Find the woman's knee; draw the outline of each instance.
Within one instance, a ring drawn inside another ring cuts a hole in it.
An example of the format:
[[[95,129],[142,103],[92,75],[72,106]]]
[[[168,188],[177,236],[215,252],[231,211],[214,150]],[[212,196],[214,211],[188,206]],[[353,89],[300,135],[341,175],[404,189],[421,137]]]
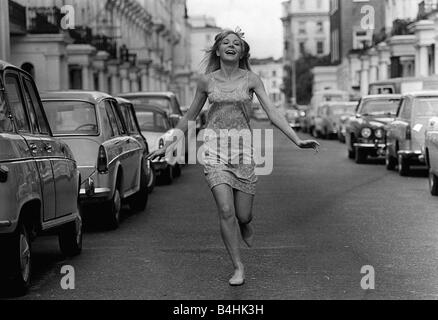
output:
[[[235,218],[235,211],[232,205],[226,204],[219,206],[219,214],[221,219],[224,220],[229,220]]]

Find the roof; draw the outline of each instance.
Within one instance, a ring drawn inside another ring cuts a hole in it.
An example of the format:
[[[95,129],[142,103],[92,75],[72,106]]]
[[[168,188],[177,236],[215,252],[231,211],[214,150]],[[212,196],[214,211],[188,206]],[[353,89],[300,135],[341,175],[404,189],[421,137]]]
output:
[[[387,99],[401,99],[402,97],[402,95],[400,94],[382,94],[380,95],[371,95],[363,96],[362,99],[366,99],[369,100],[374,99],[372,100]]]
[[[0,61],[0,70],[3,70],[8,67],[17,68],[17,67],[5,61],[1,60]]]
[[[165,115],[167,116],[167,112],[161,107],[156,105],[150,104],[143,104],[141,105],[134,105],[134,109],[137,111],[140,110],[144,111],[148,111]]]
[[[358,102],[359,101],[328,101],[330,102],[325,102],[321,104],[324,106],[357,106]]]
[[[132,104],[132,102],[124,98],[118,97],[114,97],[117,101],[117,103],[122,104]]]
[[[134,93],[128,93],[120,94],[119,96],[123,98],[131,98],[150,97],[163,97],[171,99],[169,98],[175,97],[175,94],[172,92],[138,92]]]
[[[54,91],[42,92],[40,95],[42,100],[77,100],[92,103],[94,104],[99,102],[104,99],[113,98],[113,97],[107,94],[102,92],[92,91],[69,90],[67,91]]]
[[[403,95],[403,96],[420,97],[438,97],[438,91],[419,91],[417,92],[410,92]]]

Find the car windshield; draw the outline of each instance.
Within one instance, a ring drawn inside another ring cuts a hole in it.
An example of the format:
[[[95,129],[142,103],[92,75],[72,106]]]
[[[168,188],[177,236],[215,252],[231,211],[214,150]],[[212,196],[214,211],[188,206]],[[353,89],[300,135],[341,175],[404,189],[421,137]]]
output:
[[[154,105],[160,107],[164,110],[169,113],[172,113],[171,107],[171,103],[169,99],[164,97],[136,97],[138,98],[134,98],[130,99],[130,100],[134,106],[149,105]]]
[[[337,106],[332,108],[332,114],[336,116],[344,115],[349,114],[354,114],[356,107],[357,106]]]
[[[426,98],[421,98],[417,99],[416,104],[414,109],[417,117],[434,117],[438,116],[438,97],[424,97]]]
[[[377,99],[375,100],[368,100],[364,101],[361,108],[360,113],[365,116],[369,115],[374,116],[382,115],[389,116],[395,116],[400,103],[400,99]]]
[[[76,101],[46,101],[43,103],[46,114],[54,135],[98,135],[98,127],[95,106],[91,103]]]
[[[140,128],[141,131],[146,132],[165,132],[170,129],[165,118],[162,114],[155,112],[151,111],[139,110],[141,111],[136,111],[136,113]]]
[[[12,123],[8,116],[6,108],[6,104],[3,93],[4,92],[0,91],[0,133],[3,132],[3,133],[12,131]]]

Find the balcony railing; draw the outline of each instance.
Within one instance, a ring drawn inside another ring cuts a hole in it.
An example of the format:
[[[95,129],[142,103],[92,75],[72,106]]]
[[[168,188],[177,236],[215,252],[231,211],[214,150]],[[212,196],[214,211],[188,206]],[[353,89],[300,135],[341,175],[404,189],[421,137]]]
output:
[[[109,53],[111,58],[113,59],[117,58],[117,43],[111,38],[104,35],[94,35],[91,28],[87,27],[78,27],[73,30],[69,31],[70,36],[73,40],[75,44],[88,44],[94,46],[97,50],[101,51],[105,51]]]
[[[27,31],[27,27],[26,8],[17,3],[13,1],[9,0],[8,4],[9,8],[9,14],[10,30],[11,34],[25,34]]]
[[[61,21],[63,17],[60,9],[56,7],[28,7],[28,32],[35,34],[56,34],[61,32]]]
[[[423,0],[419,5],[418,17],[417,18],[418,20],[427,19],[427,18],[431,13],[438,12],[438,0]]]

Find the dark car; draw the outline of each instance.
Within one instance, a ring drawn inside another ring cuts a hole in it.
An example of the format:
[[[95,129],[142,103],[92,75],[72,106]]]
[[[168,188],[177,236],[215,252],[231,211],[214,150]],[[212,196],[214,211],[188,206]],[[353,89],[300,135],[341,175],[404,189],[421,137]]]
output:
[[[386,165],[388,170],[394,170],[397,166],[401,176],[405,176],[409,174],[412,166],[418,165],[425,167],[426,161],[424,156],[426,133],[431,118],[438,117],[438,91],[429,92],[424,90],[424,92],[412,93],[404,95],[399,109],[395,121],[390,124],[388,128],[387,139],[387,144]]]
[[[143,146],[144,151],[144,163],[146,167],[145,171],[148,178],[147,187],[150,194],[155,187],[156,177],[155,172],[152,167],[151,161],[145,158],[150,152],[148,141],[141,132],[138,121],[133,104],[128,100],[120,97],[116,97],[119,112],[125,124],[128,134],[134,138]]]
[[[21,70],[0,60],[0,289],[8,288],[19,294],[24,294],[31,284],[32,268],[34,259],[32,242],[38,236],[46,234],[58,235],[60,248],[66,256],[74,256],[80,254],[82,249],[82,219],[78,204],[79,188],[81,179],[77,164],[68,145],[54,137],[43,108],[37,88],[31,76]]]
[[[373,95],[363,97],[360,102],[356,110],[356,116],[352,117],[347,125],[346,140],[348,151],[348,157],[355,160],[358,164],[366,162],[368,156],[377,157],[386,155],[386,126],[395,119],[401,99],[401,95]]]

